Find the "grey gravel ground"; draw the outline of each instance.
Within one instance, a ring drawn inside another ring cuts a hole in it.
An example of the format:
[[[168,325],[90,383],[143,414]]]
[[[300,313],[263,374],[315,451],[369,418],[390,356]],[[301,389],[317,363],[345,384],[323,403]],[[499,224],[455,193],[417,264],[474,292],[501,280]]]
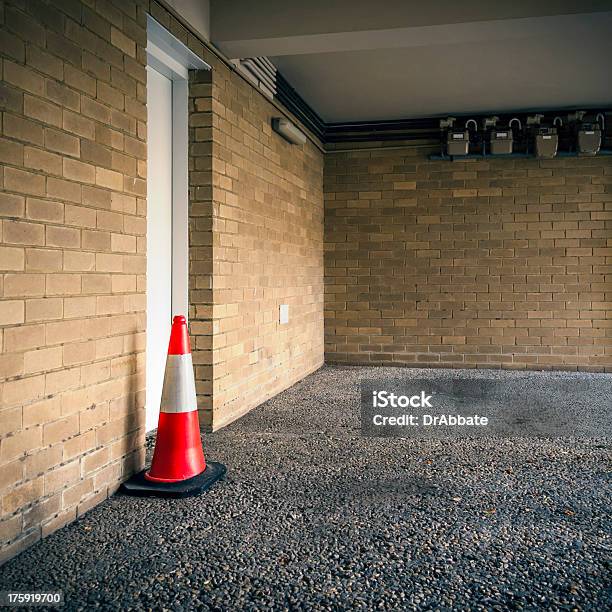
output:
[[[228,477],[202,497],[180,500],[143,499],[117,495],[0,568],[0,589],[63,589],[68,609],[201,609],[230,610],[299,609],[319,610],[370,609],[399,610],[611,610],[609,438],[574,440],[508,439],[416,440],[361,438],[358,419],[359,381],[392,375],[422,377],[429,371],[327,366],[224,430],[205,437],[206,457],[228,464]],[[550,389],[551,401],[565,401],[555,393],[555,379],[591,381],[594,397],[610,391],[610,375],[515,373],[487,371],[436,371],[435,376],[537,377]]]

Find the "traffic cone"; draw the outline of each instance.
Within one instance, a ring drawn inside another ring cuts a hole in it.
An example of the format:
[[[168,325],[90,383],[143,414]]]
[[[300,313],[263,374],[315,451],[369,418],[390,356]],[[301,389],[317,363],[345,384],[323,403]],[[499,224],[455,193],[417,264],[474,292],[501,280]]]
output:
[[[184,496],[196,494],[206,489],[225,474],[226,467],[218,463],[206,463],[201,443],[191,351],[185,316],[174,316],[168,350],[154,454],[150,470],[139,473],[123,485],[123,491],[136,495],[159,495]]]

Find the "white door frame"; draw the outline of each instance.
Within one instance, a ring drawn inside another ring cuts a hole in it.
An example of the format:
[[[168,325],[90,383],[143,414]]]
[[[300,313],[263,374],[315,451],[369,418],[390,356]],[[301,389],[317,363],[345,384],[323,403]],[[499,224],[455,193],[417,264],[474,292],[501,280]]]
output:
[[[181,314],[188,318],[188,285],[189,239],[188,227],[189,219],[188,207],[189,201],[188,176],[188,97],[189,69],[206,69],[210,70],[210,66],[189,49],[149,15],[147,15],[147,60],[149,65],[172,81],[172,253],[172,315]]]
[[[169,221],[172,227],[167,229],[171,243],[169,250],[172,265],[164,272],[166,280],[168,272],[172,275],[169,298],[172,316],[179,314],[188,317],[189,227],[188,150],[188,123],[189,103],[188,99],[189,69],[211,69],[208,65],[193,53],[152,18],[147,16],[147,67],[169,79],[172,89],[171,101],[166,97],[166,112],[164,121],[170,121],[171,125],[163,126],[170,140],[168,147],[172,150],[165,152],[172,167],[170,173],[171,186],[167,193],[171,199]],[[157,393],[161,394],[160,380],[147,381],[146,428],[148,432],[157,426]],[[164,362],[157,363],[157,358],[147,351],[147,371],[151,370],[149,357],[155,360],[155,372]],[[147,342],[147,350],[160,351],[159,359],[165,359],[164,351],[158,345],[157,350]],[[147,339],[157,345],[161,337],[154,337],[147,327]],[[168,304],[166,300],[163,307],[165,320]],[[147,309],[147,320],[153,314]],[[150,134],[153,134],[153,126],[149,126]],[[146,255],[152,255],[149,247]],[[169,114],[168,101],[172,106]],[[147,308],[152,307],[147,299]],[[158,328],[158,335],[164,333]],[[167,321],[168,331],[171,322]]]

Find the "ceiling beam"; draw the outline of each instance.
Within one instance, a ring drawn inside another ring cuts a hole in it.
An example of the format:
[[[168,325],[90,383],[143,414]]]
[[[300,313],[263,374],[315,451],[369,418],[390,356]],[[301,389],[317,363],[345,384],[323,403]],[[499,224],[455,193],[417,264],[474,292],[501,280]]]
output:
[[[384,0],[373,9],[372,0],[307,0],[267,0],[263,2],[248,0],[211,0],[211,40],[232,58],[251,55],[275,55],[295,53],[314,53],[330,49],[337,43],[353,51],[362,39],[370,40],[368,48],[389,36],[390,31],[401,30],[396,40],[421,28],[478,22],[499,21],[608,11],[612,11],[612,0],[517,0],[492,2],[488,0],[431,0],[425,2],[407,2],[403,0]]]
[[[288,55],[302,55],[322,53],[332,53],[444,45],[526,39],[533,37],[545,38],[548,34],[574,36],[580,34],[589,36],[612,31],[612,12],[607,12],[497,20],[403,28],[268,38],[227,41],[219,45],[222,51],[231,59],[257,56],[278,57]]]

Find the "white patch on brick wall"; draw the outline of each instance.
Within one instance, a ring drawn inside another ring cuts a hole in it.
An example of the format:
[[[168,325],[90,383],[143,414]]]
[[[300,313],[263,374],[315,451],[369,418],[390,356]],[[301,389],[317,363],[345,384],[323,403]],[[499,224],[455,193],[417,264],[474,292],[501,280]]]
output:
[[[289,305],[285,304],[281,304],[279,310],[279,323],[282,324],[288,324],[289,320]]]

